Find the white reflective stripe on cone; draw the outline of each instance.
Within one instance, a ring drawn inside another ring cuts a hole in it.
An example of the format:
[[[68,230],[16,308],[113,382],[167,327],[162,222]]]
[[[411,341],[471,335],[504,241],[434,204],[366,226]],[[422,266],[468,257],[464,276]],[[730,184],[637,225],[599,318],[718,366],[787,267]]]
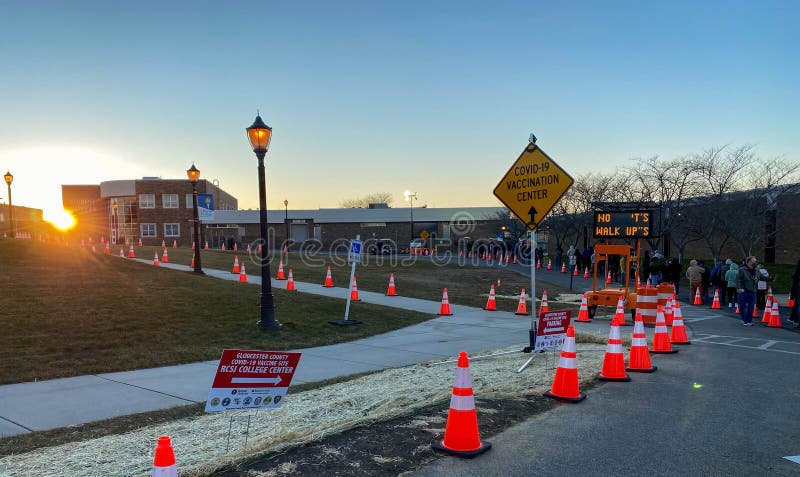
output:
[[[464,411],[475,410],[474,396],[462,396],[452,395],[451,399],[450,408],[454,410]]]
[[[607,353],[616,354],[621,354],[622,352],[622,345],[620,344],[607,344],[607,347],[606,351]]]
[[[612,326],[609,334],[609,338],[612,339],[621,339],[620,330],[618,326]]]
[[[634,325],[634,334],[643,334],[645,333],[644,329],[644,325],[642,321],[636,321]]]
[[[177,467],[176,465],[172,465],[167,467],[153,467],[152,477],[178,477]]]
[[[456,371],[454,387],[461,388],[471,388],[471,377],[470,373],[469,368],[465,368],[457,367]]]
[[[666,333],[667,331],[667,327],[664,325],[656,325],[655,328],[655,333]]]
[[[560,356],[558,367],[562,368],[571,369],[577,369],[577,359],[575,358],[567,358],[562,356],[561,358]]]
[[[675,325],[683,326],[683,320],[681,319],[673,319],[673,327],[677,326]]]
[[[572,352],[572,353],[576,352],[576,346],[575,339],[573,338],[566,338],[562,348],[562,351],[568,352]]]
[[[632,341],[632,346],[647,346],[647,343],[646,338],[633,338]]]

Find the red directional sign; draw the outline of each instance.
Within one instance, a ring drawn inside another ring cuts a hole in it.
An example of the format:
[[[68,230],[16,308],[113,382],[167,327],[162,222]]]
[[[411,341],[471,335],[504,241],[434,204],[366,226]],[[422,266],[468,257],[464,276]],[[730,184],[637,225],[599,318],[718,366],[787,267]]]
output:
[[[571,315],[571,310],[556,310],[540,313],[540,314],[534,350],[536,351],[548,349],[560,349],[566,337],[566,331],[570,323]]]
[[[219,412],[231,409],[274,408],[281,407],[302,353],[275,351],[247,350],[224,350],[212,386],[205,408],[205,412]]]

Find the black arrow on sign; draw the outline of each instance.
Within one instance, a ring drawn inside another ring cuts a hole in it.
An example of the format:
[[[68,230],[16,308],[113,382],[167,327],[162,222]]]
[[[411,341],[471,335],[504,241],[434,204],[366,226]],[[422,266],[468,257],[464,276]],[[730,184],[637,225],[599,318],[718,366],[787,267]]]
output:
[[[535,217],[536,212],[537,214],[537,210],[534,208],[536,207],[531,206],[528,212],[529,215],[531,220],[530,221],[531,224],[536,224]]]

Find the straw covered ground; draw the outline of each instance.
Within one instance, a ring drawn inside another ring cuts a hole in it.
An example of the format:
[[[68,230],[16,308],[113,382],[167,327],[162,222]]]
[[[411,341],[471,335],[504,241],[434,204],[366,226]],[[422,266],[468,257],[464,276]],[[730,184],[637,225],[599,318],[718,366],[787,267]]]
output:
[[[283,408],[275,411],[210,414],[142,428],[131,432],[40,449],[0,459],[0,476],[115,476],[150,475],[153,449],[158,435],[171,435],[181,476],[206,475],[262,454],[275,452],[319,440],[353,428],[412,414],[416,411],[449,400],[454,377],[455,361],[446,362],[431,362],[393,369],[324,387],[289,395]],[[478,400],[517,397],[545,391],[551,385],[557,353],[538,354],[529,367],[521,373],[515,372],[531,356],[516,352],[520,346],[481,354],[509,353],[480,359],[475,355],[470,363],[474,392]],[[601,364],[606,336],[578,334],[578,357],[580,380],[586,383],[594,381]]]

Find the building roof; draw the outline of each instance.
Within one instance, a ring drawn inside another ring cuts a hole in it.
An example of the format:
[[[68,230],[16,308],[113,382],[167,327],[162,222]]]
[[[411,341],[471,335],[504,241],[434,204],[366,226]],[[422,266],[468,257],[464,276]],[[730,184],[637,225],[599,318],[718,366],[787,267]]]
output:
[[[307,220],[316,223],[399,223],[410,222],[412,210],[407,208],[352,208],[289,210],[288,215],[289,220]],[[480,221],[493,220],[506,211],[503,207],[421,208],[413,208],[413,216],[414,222],[445,222],[469,220]],[[202,222],[208,224],[248,224],[259,223],[259,210],[216,210],[214,214],[214,220]],[[275,224],[285,223],[286,211],[281,209],[267,211],[269,224]]]

